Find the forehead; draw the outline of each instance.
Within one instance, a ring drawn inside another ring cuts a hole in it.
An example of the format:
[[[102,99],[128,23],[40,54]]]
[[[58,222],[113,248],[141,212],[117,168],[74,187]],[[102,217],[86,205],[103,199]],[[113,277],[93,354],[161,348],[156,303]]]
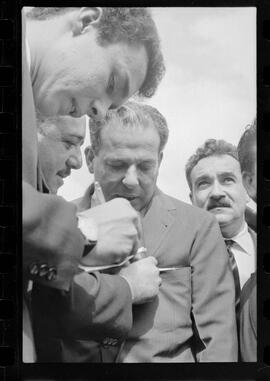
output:
[[[132,125],[128,125],[124,126],[119,122],[115,121],[111,121],[105,126],[103,128],[100,135],[101,141],[101,146],[100,148],[104,151],[112,153],[117,150],[117,151],[132,150],[143,150],[155,153],[159,152],[160,138],[158,132],[152,124],[148,124],[147,126]]]
[[[86,122],[86,118],[85,117],[79,118],[74,118],[67,116],[57,118],[54,122],[51,123],[52,130],[57,133],[58,133],[62,136],[67,136],[72,135],[77,137],[81,139],[84,139],[85,135]]]
[[[212,177],[220,175],[223,173],[233,173],[237,176],[241,177],[241,173],[240,166],[239,162],[231,156],[224,154],[226,155],[211,156],[201,159],[197,164],[191,171],[191,180],[194,181],[199,177],[204,176],[208,176]]]

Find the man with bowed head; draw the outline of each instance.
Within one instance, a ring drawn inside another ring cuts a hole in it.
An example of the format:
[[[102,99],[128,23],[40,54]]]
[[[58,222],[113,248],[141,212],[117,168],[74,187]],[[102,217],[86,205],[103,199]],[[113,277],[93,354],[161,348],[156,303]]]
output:
[[[164,66],[155,25],[148,10],[144,8],[33,8],[27,13],[26,21],[23,14],[22,53],[22,87],[23,103],[22,107],[23,167],[23,249],[24,291],[29,279],[50,287],[68,291],[83,252],[88,251],[92,261],[109,263],[119,261],[137,250],[140,226],[137,214],[126,200],[120,199],[100,206],[85,214],[89,224],[87,231],[78,229],[75,207],[57,196],[41,194],[42,175],[37,169],[37,147],[35,111],[48,117],[63,115],[79,117],[86,113],[91,117],[98,120],[104,117],[108,109],[118,107],[132,95],[138,93],[144,96],[153,96],[164,71]],[[34,361],[35,357],[27,301],[25,297],[24,302],[24,343],[26,347],[24,361]],[[124,279],[120,280],[118,295],[123,294],[123,299],[130,297],[130,290]],[[98,230],[98,244],[95,251],[91,250],[97,237]],[[109,246],[108,234],[112,234]],[[106,236],[105,244],[101,243]]]
[[[235,361],[237,349],[236,329],[235,324],[233,279],[229,270],[225,247],[215,218],[207,213],[166,195],[158,189],[156,183],[169,131],[165,118],[152,106],[132,102],[128,102],[118,109],[109,111],[102,122],[90,120],[91,147],[86,148],[86,159],[89,170],[100,185],[107,201],[125,197],[138,212],[142,220],[142,234],[141,243],[147,250],[145,260],[157,259],[162,281],[158,295],[146,303],[138,303],[134,300],[132,309],[133,321],[132,328],[123,344],[108,340],[106,344],[106,361],[131,362],[190,362]],[[96,191],[93,183],[86,191],[83,197],[75,201],[79,211],[92,207]],[[134,262],[119,271],[114,277],[129,276]],[[76,347],[78,355],[83,351],[83,345]],[[51,319],[54,324],[59,326],[59,320]],[[143,260],[139,260],[142,266],[141,271],[145,267]],[[87,344],[84,340],[84,345],[93,346],[93,341]],[[74,348],[73,343],[69,341],[69,346]],[[66,313],[65,318],[69,319],[70,315]],[[85,360],[91,361],[90,356]],[[97,334],[94,340],[98,340]]]

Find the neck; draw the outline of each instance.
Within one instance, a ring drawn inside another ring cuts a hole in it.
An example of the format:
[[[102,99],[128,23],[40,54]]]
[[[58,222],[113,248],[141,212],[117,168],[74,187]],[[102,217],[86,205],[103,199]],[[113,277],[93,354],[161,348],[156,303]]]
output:
[[[221,232],[223,237],[228,239],[234,237],[241,232],[244,227],[245,223],[245,221],[246,220],[242,219],[239,221],[237,220],[230,224],[222,226],[221,224],[220,226]]]

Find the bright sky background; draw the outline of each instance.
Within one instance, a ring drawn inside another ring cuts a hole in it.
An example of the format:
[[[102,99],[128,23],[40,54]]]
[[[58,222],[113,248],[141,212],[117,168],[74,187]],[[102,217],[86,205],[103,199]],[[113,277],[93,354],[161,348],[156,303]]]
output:
[[[166,65],[166,73],[157,91],[156,95],[146,102],[155,107],[166,117],[170,131],[169,141],[165,149],[163,161],[160,168],[158,185],[164,192],[189,203],[189,192],[185,177],[184,168],[187,161],[199,145],[209,138],[225,139],[233,144],[237,143],[247,124],[251,123],[256,114],[256,8],[252,7],[230,8],[153,8],[152,12],[159,32]],[[84,161],[83,167],[79,170],[72,171],[72,175],[66,180],[64,186],[59,190],[59,194],[69,200],[82,196],[86,188],[92,180]],[[89,131],[83,148],[89,144]]]

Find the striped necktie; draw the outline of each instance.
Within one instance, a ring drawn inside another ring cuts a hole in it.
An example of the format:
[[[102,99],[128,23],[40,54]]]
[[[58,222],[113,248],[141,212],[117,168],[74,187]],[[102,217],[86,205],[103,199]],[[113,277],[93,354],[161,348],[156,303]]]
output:
[[[235,305],[236,313],[237,321],[239,317],[240,297],[241,290],[240,283],[239,272],[238,270],[237,263],[236,263],[234,255],[232,251],[232,247],[235,242],[233,240],[229,239],[225,241],[227,247],[227,251],[229,255],[229,258],[231,267],[233,274],[235,285]]]

